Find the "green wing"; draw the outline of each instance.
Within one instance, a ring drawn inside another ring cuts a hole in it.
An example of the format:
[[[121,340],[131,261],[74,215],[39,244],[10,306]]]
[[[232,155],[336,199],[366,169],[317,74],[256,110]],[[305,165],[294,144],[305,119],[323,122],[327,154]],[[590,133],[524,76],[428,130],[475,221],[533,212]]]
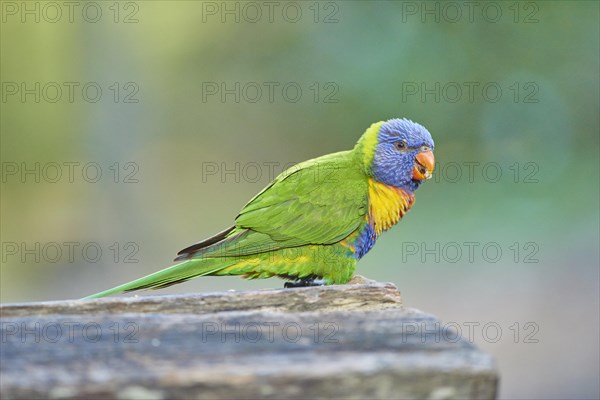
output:
[[[332,244],[338,242],[356,230],[364,220],[367,208],[368,181],[366,177],[352,158],[352,152],[348,151],[328,155],[301,163],[285,171],[246,205],[237,217],[235,226],[215,236],[181,251],[176,261],[201,257],[230,257],[250,255],[274,250],[311,244]]]

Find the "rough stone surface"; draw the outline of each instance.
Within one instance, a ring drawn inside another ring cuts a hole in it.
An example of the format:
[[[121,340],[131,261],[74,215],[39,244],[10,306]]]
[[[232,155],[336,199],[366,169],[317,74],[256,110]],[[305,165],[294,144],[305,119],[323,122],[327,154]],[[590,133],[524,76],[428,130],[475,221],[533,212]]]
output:
[[[434,316],[403,307],[397,288],[391,284],[364,281],[358,284],[292,289],[165,296],[146,296],[4,305],[0,306],[1,339],[0,394],[1,399],[22,398],[151,399],[189,398],[206,399],[259,398],[274,399],[337,398],[360,399],[370,398],[495,399],[498,376],[492,358],[442,325]]]
[[[213,293],[153,296],[114,297],[86,300],[72,300],[0,305],[0,318],[26,315],[69,314],[83,314],[98,313],[117,314],[134,312],[171,314],[176,313],[195,313],[202,314],[225,311],[250,311],[267,310],[289,312],[380,309],[401,306],[401,298],[397,288],[393,284],[370,281],[374,283],[366,284],[332,285],[326,288],[320,287],[250,291],[230,291],[222,293]]]

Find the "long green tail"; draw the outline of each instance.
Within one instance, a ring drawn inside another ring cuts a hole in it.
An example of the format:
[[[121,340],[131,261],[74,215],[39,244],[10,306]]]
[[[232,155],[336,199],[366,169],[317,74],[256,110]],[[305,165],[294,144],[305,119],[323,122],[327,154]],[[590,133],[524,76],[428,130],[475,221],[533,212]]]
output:
[[[130,282],[118,286],[83,298],[84,299],[93,299],[120,293],[144,289],[157,289],[166,287],[174,284],[183,282],[195,277],[213,274],[235,263],[235,261],[223,262],[226,260],[215,258],[203,258],[198,259],[191,259]]]

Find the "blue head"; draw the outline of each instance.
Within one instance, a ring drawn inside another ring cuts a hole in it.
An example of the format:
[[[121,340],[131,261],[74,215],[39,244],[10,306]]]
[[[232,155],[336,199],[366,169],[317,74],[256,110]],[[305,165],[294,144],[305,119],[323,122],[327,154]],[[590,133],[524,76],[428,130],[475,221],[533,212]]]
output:
[[[432,138],[427,129],[419,124],[406,119],[392,119],[382,123],[378,130],[376,146],[371,166],[371,172],[374,179],[382,183],[407,190],[411,192],[417,189],[421,182],[431,177],[434,166],[434,159],[433,155],[434,143]]]

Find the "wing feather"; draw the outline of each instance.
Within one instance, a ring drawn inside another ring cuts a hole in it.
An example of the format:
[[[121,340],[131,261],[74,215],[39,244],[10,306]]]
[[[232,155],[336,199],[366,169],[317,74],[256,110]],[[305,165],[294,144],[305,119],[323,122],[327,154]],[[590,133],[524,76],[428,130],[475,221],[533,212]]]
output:
[[[340,152],[304,162],[282,173],[273,182],[246,204],[237,217],[235,227],[224,231],[211,238],[182,250],[177,260],[202,257],[226,257],[250,255],[285,248],[314,244],[332,244],[340,241],[356,230],[364,220],[367,208],[368,182],[366,177],[359,166],[355,165],[351,152]]]

